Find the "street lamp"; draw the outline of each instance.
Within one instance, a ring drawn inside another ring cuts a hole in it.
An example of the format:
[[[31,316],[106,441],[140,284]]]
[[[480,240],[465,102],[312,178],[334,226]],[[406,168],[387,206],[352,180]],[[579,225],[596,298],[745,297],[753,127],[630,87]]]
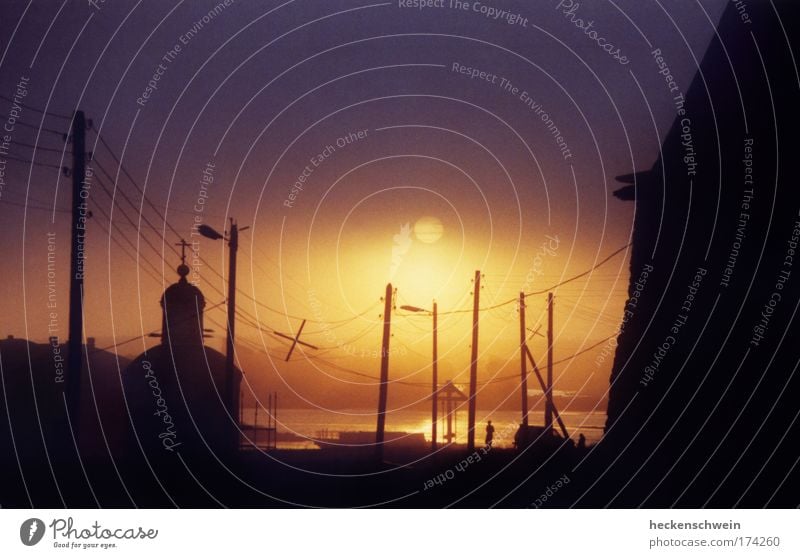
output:
[[[432,421],[431,434],[432,444],[431,442],[432,451],[436,451],[437,447],[438,398],[438,351],[437,340],[438,334],[437,303],[433,300],[433,308],[432,312],[426,310],[418,307],[405,305],[400,308],[410,312],[420,312],[432,314],[433,320],[433,338],[432,361]]]
[[[230,217],[230,231],[227,237],[205,224],[199,225],[197,230],[203,236],[212,240],[224,239],[228,241],[229,252],[228,305],[226,356],[225,399],[232,420],[237,420],[239,415],[238,410],[239,397],[234,394],[234,338],[236,303],[235,299],[236,293],[236,259],[238,247],[238,232],[247,230],[250,226],[239,229],[234,219]],[[232,442],[235,449],[238,445],[236,442]]]

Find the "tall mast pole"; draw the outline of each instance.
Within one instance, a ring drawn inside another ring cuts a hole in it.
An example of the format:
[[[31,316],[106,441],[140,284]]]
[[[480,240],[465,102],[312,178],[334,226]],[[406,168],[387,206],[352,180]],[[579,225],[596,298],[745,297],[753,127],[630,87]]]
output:
[[[528,426],[528,399],[527,376],[527,364],[525,351],[527,338],[526,328],[525,307],[525,296],[524,292],[520,292],[519,301],[520,327],[520,367],[521,381],[520,385],[521,393],[521,402],[522,426]]]
[[[547,342],[548,346],[547,357],[547,378],[546,387],[545,410],[545,426],[548,431],[552,429],[553,410],[552,399],[553,377],[553,294],[548,292],[548,321]]]
[[[238,243],[238,226],[232,217],[230,221],[229,248],[229,263],[227,335],[226,348],[226,364],[225,387],[226,403],[232,422],[239,416],[238,407],[238,398],[234,391],[235,362],[234,357],[235,320],[236,308],[236,275]],[[238,425],[232,423],[232,429],[231,442],[234,448],[238,447]]]
[[[471,355],[468,412],[468,451],[473,452],[475,447],[476,396],[477,388],[477,376],[478,342],[480,282],[481,275],[479,270],[475,270],[474,291],[473,314]]]
[[[432,366],[432,430],[431,434],[432,446],[432,451],[436,451],[437,447],[437,433],[438,411],[438,319],[437,304],[435,300],[433,303],[433,343]]]
[[[385,303],[383,318],[383,333],[381,353],[381,368],[380,373],[379,396],[375,447],[376,457],[379,461],[383,460],[383,448],[385,436],[385,427],[386,411],[388,395],[388,382],[389,350],[391,323],[391,318],[393,291],[391,282],[386,285],[386,291],[384,299]]]
[[[88,189],[84,194],[85,184],[85,133],[86,125],[84,111],[76,111],[72,124],[72,150],[73,154],[72,175],[72,209],[69,306],[68,371],[66,394],[72,427],[77,437],[79,430],[79,419],[82,361],[84,265],[85,260],[87,207]]]

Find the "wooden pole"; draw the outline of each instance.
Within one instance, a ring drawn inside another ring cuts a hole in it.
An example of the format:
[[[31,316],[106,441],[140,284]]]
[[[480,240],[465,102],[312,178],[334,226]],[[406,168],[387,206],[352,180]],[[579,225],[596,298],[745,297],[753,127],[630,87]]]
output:
[[[232,421],[238,416],[238,398],[234,392],[234,377],[235,373],[234,356],[234,351],[236,300],[236,265],[238,246],[238,226],[232,217],[230,220],[229,251],[228,309],[227,329],[225,390],[226,404]],[[231,424],[232,440],[238,436],[236,423]]]
[[[522,426],[528,427],[528,397],[527,374],[527,365],[525,351],[527,344],[527,337],[525,313],[525,296],[524,292],[520,292],[519,304],[520,324],[520,367],[521,381],[520,385],[521,395]]]
[[[473,322],[471,354],[469,395],[468,412],[468,451],[472,452],[475,448],[476,397],[477,387],[477,370],[479,330],[479,313],[480,281],[481,275],[478,269],[475,273],[474,286]]]
[[[432,451],[436,451],[437,447],[437,433],[438,411],[438,317],[437,304],[434,300],[433,305],[433,343],[432,366],[432,418],[431,445]]]
[[[86,231],[88,192],[85,182],[86,171],[85,166],[85,133],[86,125],[83,111],[77,111],[72,121],[72,150],[73,154],[72,175],[72,211],[69,306],[68,355],[66,394],[68,411],[73,431],[77,439],[79,432],[79,419],[82,361],[83,314],[83,296]]]
[[[385,436],[385,427],[386,411],[388,395],[388,376],[391,321],[391,317],[393,290],[391,283],[388,283],[386,287],[385,299],[385,305],[383,317],[383,333],[381,355],[381,363],[378,408],[376,435],[376,457],[379,461],[383,461],[383,448]]]
[[[548,430],[552,428],[553,409],[552,400],[553,374],[553,294],[548,292],[548,321],[547,342],[548,346],[547,353],[547,379],[545,391],[546,392],[545,409],[545,426]]]

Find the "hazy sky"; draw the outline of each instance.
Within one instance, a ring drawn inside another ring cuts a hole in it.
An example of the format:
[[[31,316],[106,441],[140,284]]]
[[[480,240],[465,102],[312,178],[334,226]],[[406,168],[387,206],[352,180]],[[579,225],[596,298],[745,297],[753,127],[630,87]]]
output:
[[[429,308],[434,297],[439,301],[442,375],[464,381],[469,361],[470,313],[444,314],[470,308],[473,270],[483,271],[482,307],[514,298],[520,290],[538,291],[585,270],[630,240],[634,205],[614,199],[614,176],[651,167],[674,114],[668,87],[651,54],[660,49],[679,88],[686,92],[725,2],[587,1],[569,11],[570,2],[468,2],[467,10],[444,4],[420,10],[394,2],[319,0],[276,2],[47,2],[4,1],[0,7],[0,96],[13,100],[22,79],[27,94],[11,136],[10,156],[58,167],[70,164],[61,135],[69,130],[65,116],[80,108],[92,121],[86,148],[94,153],[88,256],[86,333],[109,345],[160,328],[159,294],[176,279],[173,246],[181,236],[189,240],[195,219],[222,231],[231,215],[244,227],[240,252],[239,340],[286,377],[311,367],[352,382],[360,379],[330,365],[378,374],[380,298],[389,279],[398,290],[398,303]],[[1,333],[45,341],[49,312],[56,312],[62,339],[67,334],[70,181],[55,168],[7,160],[1,198],[4,308]],[[586,278],[556,291],[556,359],[590,346],[615,332],[627,286],[627,259],[623,253]],[[518,324],[513,304],[484,313],[481,323],[481,376],[515,373]],[[430,317],[394,317],[392,376],[428,379]],[[596,397],[606,389],[611,358],[597,362],[597,349],[558,367],[558,387]],[[223,242],[201,241],[198,280],[210,307],[224,301],[226,258]],[[293,332],[301,318],[310,319],[304,339],[325,348],[318,359],[282,366],[285,346],[265,331]],[[56,233],[55,309],[47,308],[47,233]],[[169,229],[97,140],[99,133],[170,225]],[[208,311],[206,326],[216,330],[211,346],[222,347],[224,305]],[[544,325],[544,294],[529,300],[528,325]],[[121,346],[120,352],[136,354],[152,339]],[[13,111],[12,102],[0,99],[4,121]],[[543,353],[543,338],[533,338],[535,353]]]

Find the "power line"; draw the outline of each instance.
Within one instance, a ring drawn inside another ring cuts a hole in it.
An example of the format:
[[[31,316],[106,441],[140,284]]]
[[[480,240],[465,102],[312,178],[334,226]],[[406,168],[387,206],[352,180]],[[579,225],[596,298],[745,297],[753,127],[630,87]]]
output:
[[[137,232],[138,236],[154,251],[156,255],[163,258],[161,252],[152,243],[142,230],[127,213],[125,209],[117,202],[116,205],[119,211]],[[149,220],[140,213],[138,213],[138,209],[122,189],[119,189],[125,199],[142,218],[145,222],[156,235],[164,241],[164,237],[160,232]],[[105,184],[96,173],[93,178],[100,184],[102,189],[114,204],[115,200],[113,195]],[[101,171],[109,180],[113,181],[110,175],[98,161],[95,161]],[[207,283],[218,295],[225,296],[222,290],[212,283]],[[171,243],[166,243],[173,251],[177,255],[181,255]]]
[[[617,336],[617,332],[578,352],[553,362],[553,366],[570,361],[579,356],[594,349],[609,340]],[[519,374],[512,374],[514,375],[502,376],[483,382],[482,385],[500,382],[516,378],[516,380],[520,378]]]
[[[107,351],[127,344],[137,340],[143,339],[152,335],[159,333],[158,330],[153,330],[153,331],[134,337],[128,339],[102,348],[97,348],[88,354],[92,354],[101,351]],[[225,303],[222,301],[206,309],[209,310],[217,307]],[[185,318],[188,319],[195,319],[195,316]]]
[[[303,354],[308,358],[320,362],[325,365],[335,369],[339,371],[373,380],[379,383],[381,381],[379,377],[356,370],[341,366],[326,360],[318,356],[306,353]],[[409,386],[430,388],[430,384],[426,382],[413,382],[401,380],[396,380],[391,382],[393,384],[409,385]]]
[[[127,221],[137,230],[138,234],[143,241],[154,251],[156,255],[161,255],[159,250],[155,247],[147,236],[146,237],[139,228],[128,215],[124,209],[117,204],[118,210]],[[114,202],[114,197],[105,184],[99,177],[97,174],[94,178],[96,182],[100,185],[102,190],[106,193],[111,200],[113,206]],[[111,218],[107,216],[107,217],[111,223]]]
[[[71,213],[71,210],[59,209],[55,209],[51,207],[36,205],[32,204],[28,204],[6,200],[0,200],[0,203],[19,207],[32,210],[37,210],[51,212],[53,211],[61,213]]]
[[[613,252],[605,258],[587,270],[553,285],[538,291],[528,292],[524,293],[526,297],[546,293],[583,277],[589,274],[593,271],[606,263],[631,245],[631,243],[628,243]],[[502,307],[513,303],[517,303],[519,299],[516,297],[503,302],[485,307],[480,308],[479,311],[487,311]],[[443,312],[439,312],[440,316],[444,315],[462,313],[472,312],[472,309],[462,309]]]
[[[96,135],[102,144],[117,164],[119,168],[141,195],[143,199],[170,230],[180,239],[182,235],[168,222],[156,205],[152,203],[124,165],[122,163],[103,136],[95,131]],[[241,294],[259,306],[278,315],[297,320],[301,320],[306,319],[307,322],[312,323],[333,325],[350,321],[363,315],[370,311],[374,305],[357,316],[335,321],[323,321],[305,318],[301,316],[295,315],[273,308],[257,299],[241,288],[237,287],[237,293]],[[201,255],[197,258],[213,273],[221,279],[225,277],[212,266]],[[153,230],[161,237],[161,233],[143,217]],[[255,321],[256,317],[248,313],[249,317]],[[170,246],[177,255],[177,251],[170,243]],[[216,290],[221,293],[212,283],[208,282]]]
[[[150,268],[142,266],[142,269],[150,275],[157,283],[161,282],[161,271],[154,264],[144,257],[144,256],[128,237],[121,229],[117,223],[113,221],[105,210],[99,203],[93,203],[94,208],[102,213],[110,224],[107,230],[99,221],[98,224],[102,230],[108,234],[109,238],[129,256],[138,265],[140,260],[150,266]],[[133,250],[135,255],[129,253],[126,247],[124,247],[110,231],[111,226],[119,231],[121,236],[130,246]]]
[[[179,237],[178,232],[166,220],[164,216],[158,209],[147,197],[110,147],[101,135],[97,134],[98,138],[109,152],[125,175],[163,222]],[[124,200],[138,213],[141,220],[163,240],[163,235],[155,225],[141,213],[139,208],[122,189],[118,189]],[[136,229],[143,240],[158,256],[162,256],[160,252],[137,225],[120,204],[116,202],[118,209],[125,219]],[[244,323],[259,330],[272,334],[274,331],[267,327],[259,325],[256,318],[240,309],[237,309],[237,313]],[[110,226],[114,226],[147,264],[148,264],[158,273],[157,267],[144,256],[138,250],[106,212],[101,209]],[[240,289],[236,289],[250,299],[267,309],[287,317],[297,319],[302,318],[278,311],[262,303]],[[95,179],[112,202],[112,207],[115,203],[115,197],[105,183],[99,176],[95,174]],[[373,305],[359,315],[342,320],[326,322],[316,322],[326,324],[347,324],[367,313],[375,306]],[[117,182],[99,161],[95,159],[94,163],[107,179],[116,185]],[[220,278],[225,278],[203,259],[199,259]],[[222,291],[210,282],[209,286],[223,296]],[[121,246],[106,228],[108,233],[118,246]],[[178,255],[177,251],[171,244],[167,245]],[[364,332],[356,338],[360,338],[368,332]],[[125,254],[130,255],[126,249]],[[154,278],[158,281],[157,274]]]
[[[94,132],[102,144],[117,164],[119,168],[142,196],[143,199],[172,232],[179,238],[183,237],[166,219],[159,209],[153,204],[145,194],[143,190],[134,179],[101,134]],[[279,310],[274,309],[259,301],[242,289],[237,287],[237,291],[250,300],[270,311],[280,315],[299,320],[305,319],[304,318],[288,314]],[[225,277],[206,261],[202,256],[198,259],[211,271],[221,279]],[[320,323],[313,320],[307,320],[313,323]],[[157,229],[151,225],[150,226],[158,233]],[[170,245],[176,253],[178,252]]]
[[[372,304],[372,305],[361,312],[349,318],[338,320],[332,320],[328,321],[323,319],[321,320],[307,320],[310,322],[325,325],[331,325],[336,327],[330,327],[314,331],[308,331],[305,333],[312,334],[321,333],[327,331],[333,330],[348,324],[364,316],[374,310],[375,307],[381,303],[377,301]]]
[[[578,356],[587,352],[588,352],[604,343],[609,340],[616,337],[617,333],[615,333],[582,350],[567,357],[558,360],[553,362],[553,365],[555,365],[563,363],[573,359]]]
[[[109,153],[116,163],[118,167],[136,189],[145,201],[156,214],[160,220],[164,222],[165,226],[179,239],[183,237],[166,219],[157,206],[155,206],[145,194],[144,191],[134,179],[101,134],[95,131],[97,137]],[[201,261],[207,265],[210,269],[222,278],[222,275],[215,271],[202,257]],[[178,254],[177,250],[170,244],[168,243],[173,250]],[[154,226],[150,225],[159,235],[158,231]]]
[[[153,245],[149,238],[145,235],[143,231],[133,220],[119,203],[115,203],[119,211],[136,231],[138,235],[154,252],[158,256],[163,258],[163,256],[156,246]],[[122,189],[119,189],[125,199],[150,228],[155,232],[158,237],[164,240],[163,236],[160,232],[148,219],[138,212],[136,206],[124,192]],[[115,202],[113,194],[109,190],[99,176],[95,175],[94,177],[101,186],[103,190],[113,203]],[[211,283],[207,283],[219,296],[225,296],[222,290]],[[110,175],[101,164],[97,162],[98,167],[108,179],[113,181]],[[176,255],[180,255],[176,248],[169,243],[166,243]],[[120,233],[125,236],[124,232],[120,231]],[[111,221],[110,217],[106,216]],[[115,225],[119,229],[119,226]]]
[[[52,168],[58,169],[60,171],[64,168],[61,166],[44,163],[36,162],[18,157],[11,155],[4,155],[3,158],[17,161],[30,164],[36,166]]]
[[[21,106],[25,109],[52,117],[64,119],[70,121],[72,120],[72,117],[36,108],[28,105],[22,104]],[[6,100],[11,103],[15,103],[15,101],[8,97],[4,95],[0,95],[0,99]]]
[[[542,290],[526,293],[525,296],[529,296],[546,293],[562,285],[569,283],[587,275],[609,261],[615,256],[628,248],[632,243],[628,243],[613,252],[605,258],[596,264],[591,268],[581,273]]]
[[[620,321],[620,317],[589,307],[580,306],[569,302],[562,301],[562,303],[568,310],[570,316],[574,315],[579,318],[589,320],[594,320],[611,325],[619,325]]]
[[[100,348],[96,348],[88,354],[93,354],[97,352],[103,351],[107,351],[130,343],[134,341],[148,337],[153,334],[157,333],[157,330],[128,339],[112,345],[106,347]]]
[[[141,195],[143,199],[174,234],[179,238],[181,237],[177,230],[169,223],[159,209],[149,199],[102,135],[95,132],[99,140],[117,164],[119,168]],[[543,290],[527,293],[526,296],[541,294],[584,277],[610,260],[631,245],[627,244],[618,249],[586,271],[555,284]],[[290,319],[303,320],[301,316],[290,314],[284,311],[276,309],[260,301],[241,288],[236,288],[238,292],[257,305],[271,312]],[[305,318],[308,322],[329,325],[349,323],[373,309],[374,305],[358,315],[341,320],[335,321],[323,321]],[[517,303],[517,297],[506,301],[488,306],[480,309],[482,311],[488,311]],[[241,309],[240,316],[246,316],[250,321],[249,325],[258,329],[263,329],[258,324],[258,319]],[[224,276],[213,267],[203,257],[198,258],[212,272],[224,281]],[[140,213],[141,218],[160,237],[164,238],[160,231],[145,217]],[[440,316],[470,312],[470,308],[469,309],[440,312]],[[135,205],[122,190],[122,195],[131,206],[138,210]],[[110,180],[110,175],[101,164],[97,162],[98,167]],[[218,293],[223,294],[213,283],[207,282]],[[168,243],[174,253],[178,254],[176,249]]]
[[[18,125],[39,131],[48,132],[57,135],[61,138],[67,134],[65,132],[56,130],[51,128],[35,126],[21,121],[17,120],[16,123]]]
[[[71,153],[71,151],[63,149],[53,148],[41,146],[36,145],[17,141],[13,141],[12,144],[30,148],[37,150],[52,152],[64,154],[62,153]]]
[[[163,238],[158,230],[143,213],[139,212],[139,208],[128,196],[122,188],[115,188],[128,203],[142,220],[160,237]],[[100,161],[95,159],[91,162],[96,165],[106,177],[116,185],[116,180],[113,179],[110,174],[105,168]],[[179,257],[180,253],[177,248],[170,243],[166,243],[173,252]],[[106,192],[114,203],[114,196],[106,189]],[[140,227],[134,225],[137,229]],[[121,211],[122,209],[118,203]]]

